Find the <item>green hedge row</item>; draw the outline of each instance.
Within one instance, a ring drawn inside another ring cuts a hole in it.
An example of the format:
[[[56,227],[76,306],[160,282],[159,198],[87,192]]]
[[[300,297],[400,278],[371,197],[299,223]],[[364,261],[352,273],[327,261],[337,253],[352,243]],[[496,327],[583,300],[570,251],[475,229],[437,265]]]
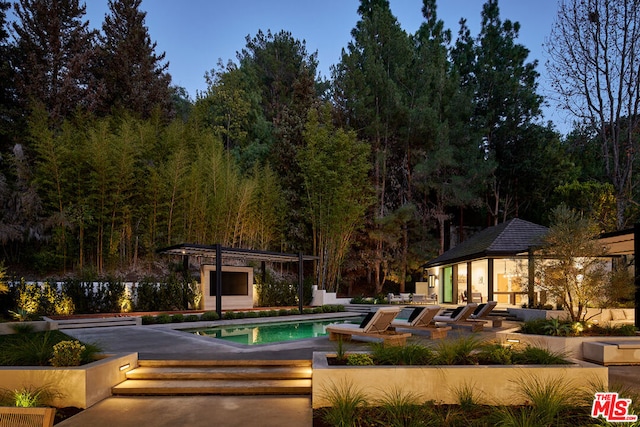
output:
[[[162,313],[156,316],[142,316],[142,324],[146,325],[203,321],[212,321],[219,320],[219,315],[214,311],[207,311],[201,315],[191,314],[192,315],[175,314],[171,315],[166,313]],[[267,310],[255,311],[228,311],[223,313],[223,320],[251,318],[276,317],[301,314],[298,308],[292,309]],[[339,312],[345,312],[344,305],[324,305],[320,307],[308,308],[304,308],[302,314],[313,314]]]

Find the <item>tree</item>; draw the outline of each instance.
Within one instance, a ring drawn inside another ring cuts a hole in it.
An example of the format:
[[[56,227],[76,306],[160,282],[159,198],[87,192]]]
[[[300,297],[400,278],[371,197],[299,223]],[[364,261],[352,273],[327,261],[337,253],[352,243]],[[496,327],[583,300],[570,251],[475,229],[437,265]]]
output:
[[[368,206],[368,195],[369,145],[357,140],[355,132],[347,132],[331,125],[330,106],[326,105],[319,113],[312,110],[304,133],[305,147],[299,151],[298,158],[303,178],[307,209],[312,227],[312,233],[314,255],[319,257],[316,267],[316,283],[319,288],[334,292],[338,291],[341,268],[346,255],[353,241],[355,231],[363,224],[364,214]]]
[[[18,19],[13,23],[16,39],[15,69],[18,98],[22,103],[24,114],[28,115],[35,102],[42,103],[50,116],[54,125],[60,125],[64,119],[72,116],[78,108],[90,111],[95,110],[100,92],[100,85],[96,83],[92,70],[95,56],[94,43],[96,33],[88,30],[88,20],[83,20],[86,10],[86,5],[79,6],[79,0],[21,0],[16,4],[15,11]]]
[[[308,250],[307,229],[302,209],[304,196],[301,192],[302,185],[299,168],[297,162],[292,162],[303,143],[303,134],[309,110],[319,101],[319,89],[321,85],[317,78],[317,53],[307,53],[306,43],[294,38],[290,32],[282,31],[275,33],[259,31],[253,38],[246,36],[246,46],[237,56],[245,80],[251,83],[251,89],[242,94],[244,98],[252,99],[257,92],[262,113],[259,117],[252,113],[255,120],[250,134],[262,137],[258,144],[254,137],[241,157],[246,158],[264,153],[264,145],[268,145],[266,160],[278,175],[288,204],[285,236],[289,247],[294,250]],[[268,128],[269,134],[263,134]]]
[[[389,256],[380,223],[384,218],[411,201],[410,186],[413,159],[411,158],[412,148],[417,139],[414,134],[410,141],[407,135],[409,110],[405,101],[411,95],[404,92],[405,88],[413,88],[415,83],[409,69],[413,57],[411,40],[392,13],[387,0],[362,0],[358,9],[361,18],[352,31],[352,40],[342,54],[341,61],[333,70],[335,100],[341,122],[358,131],[358,138],[371,145],[371,180],[375,193],[375,203],[368,214],[371,226],[377,228],[368,234],[371,238],[368,244],[372,249],[373,284],[377,291],[381,290],[386,278],[385,260]],[[406,228],[406,223],[391,221],[396,225]],[[405,237],[404,254],[408,252],[408,244]]]
[[[105,89],[105,96],[101,105],[103,115],[113,110],[127,110],[141,118],[149,118],[157,107],[165,118],[173,115],[172,98],[173,94],[170,87],[171,77],[167,72],[169,64],[164,61],[166,53],[156,54],[156,43],[151,41],[145,22],[146,12],[139,11],[141,0],[109,0],[110,13],[106,15],[102,28],[103,34],[100,38],[100,63],[96,70]]]
[[[17,122],[19,118],[18,101],[15,91],[15,72],[10,60],[15,53],[15,47],[9,43],[9,38],[8,25],[6,19],[6,13],[12,4],[4,1],[0,1],[0,141],[0,150],[3,152],[11,146],[12,140],[16,135],[17,129]]]
[[[471,37],[465,21],[461,21],[459,37],[452,52],[452,56],[455,67],[460,76],[462,85],[473,93],[474,110],[471,121],[473,130],[480,133],[486,157],[494,162],[496,167],[493,178],[490,182],[486,206],[496,224],[516,212],[518,193],[516,189],[519,171],[519,163],[527,158],[516,154],[521,140],[525,139],[533,120],[540,116],[541,97],[536,93],[538,73],[534,70],[538,62],[526,62],[529,52],[523,45],[515,43],[519,34],[520,24],[509,20],[501,21],[499,11],[498,0],[489,0],[483,5],[480,35],[475,41]]]
[[[640,121],[640,6],[637,1],[619,0],[567,0],[560,3],[558,17],[547,44],[547,50],[550,58],[547,64],[554,88],[559,95],[558,104],[571,113],[576,119],[590,127],[598,136],[607,177],[615,188],[617,228],[622,230],[627,224],[626,209],[633,200],[633,189],[635,185],[632,173],[638,150],[638,132]]]
[[[421,82],[416,91],[418,96],[415,105],[416,123],[423,127],[417,135],[423,143],[414,171],[414,183],[421,197],[416,197],[416,202],[421,208],[423,217],[432,218],[437,224],[440,237],[440,254],[445,250],[445,230],[452,210],[479,205],[484,191],[483,185],[492,170],[492,164],[485,160],[479,136],[469,126],[473,112],[470,91],[459,84],[460,76],[447,58],[451,38],[450,31],[443,31],[443,22],[437,20],[435,0],[424,0],[423,13],[426,20],[414,37],[415,49],[415,60],[412,71],[416,73],[415,81]]]
[[[598,240],[599,230],[596,224],[590,219],[562,205],[552,211],[552,224],[548,232],[543,238],[542,248],[536,253],[540,260],[538,264],[543,265],[541,288],[547,291],[569,314],[573,321],[583,321],[587,307],[591,304],[598,303],[607,293],[609,284],[606,263],[602,257],[606,255],[606,249]]]

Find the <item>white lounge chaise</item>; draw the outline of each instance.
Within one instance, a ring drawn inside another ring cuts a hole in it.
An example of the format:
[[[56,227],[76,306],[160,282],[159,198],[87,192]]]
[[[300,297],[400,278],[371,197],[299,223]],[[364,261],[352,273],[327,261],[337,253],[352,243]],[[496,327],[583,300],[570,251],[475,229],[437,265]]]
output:
[[[359,336],[382,339],[385,345],[404,345],[407,338],[412,335],[409,333],[399,333],[392,329],[390,329],[391,323],[400,312],[401,307],[381,307],[375,312],[369,313],[365,318],[360,325],[352,324],[334,324],[328,325],[326,329],[329,334],[329,340],[334,341],[339,339],[350,340],[352,336]]]
[[[391,324],[393,327],[398,328],[415,329],[428,332],[431,339],[446,338],[448,330],[452,330],[450,326],[438,326],[433,320],[436,315],[440,312],[441,307],[436,305],[437,306],[419,307],[414,309],[407,320],[398,319],[394,319]]]
[[[458,327],[470,327],[473,332],[478,332],[483,330],[484,322],[472,321],[468,320],[470,316],[479,305],[476,303],[471,303],[466,305],[457,307],[452,313],[448,314],[434,316],[434,322],[443,323],[449,326]]]

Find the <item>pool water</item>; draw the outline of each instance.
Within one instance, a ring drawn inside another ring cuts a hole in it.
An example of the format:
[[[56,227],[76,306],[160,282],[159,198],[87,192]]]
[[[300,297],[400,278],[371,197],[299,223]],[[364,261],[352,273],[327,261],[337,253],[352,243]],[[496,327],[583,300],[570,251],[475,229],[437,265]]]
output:
[[[249,345],[270,344],[316,337],[327,336],[326,326],[330,324],[341,323],[351,323],[360,324],[364,316],[359,317],[339,318],[320,320],[298,321],[241,325],[229,326],[201,329],[192,329],[187,331],[197,335],[220,339],[240,344]]]

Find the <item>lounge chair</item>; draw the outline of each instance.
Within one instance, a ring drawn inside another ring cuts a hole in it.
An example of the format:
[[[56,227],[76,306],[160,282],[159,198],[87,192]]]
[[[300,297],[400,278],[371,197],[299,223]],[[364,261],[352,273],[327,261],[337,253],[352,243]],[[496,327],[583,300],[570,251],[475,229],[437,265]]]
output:
[[[340,337],[346,340],[350,340],[353,335],[382,339],[385,345],[404,345],[406,342],[406,338],[410,337],[411,333],[398,333],[390,329],[391,323],[400,312],[401,307],[382,307],[375,312],[369,313],[365,318],[360,325],[352,324],[334,324],[328,325],[326,329],[329,334],[329,340],[334,341]]]
[[[443,323],[450,326],[463,327],[470,327],[473,332],[483,331],[484,322],[472,321],[468,321],[469,317],[479,305],[476,303],[471,303],[466,305],[457,307],[450,314],[434,316],[434,322]]]
[[[53,426],[55,417],[56,408],[38,407],[32,407],[26,408],[13,406],[15,407],[0,407],[0,426],[36,426],[49,427]]]
[[[421,307],[413,309],[411,314],[407,320],[398,319],[394,319],[391,324],[394,327],[398,328],[415,329],[425,331],[429,333],[431,339],[444,338],[447,336],[447,332],[452,328],[448,326],[438,327],[433,321],[433,319],[442,308],[436,305],[437,306]]]
[[[476,309],[469,317],[468,321],[477,321],[490,322],[492,323],[492,327],[497,328],[502,326],[502,322],[505,320],[504,317],[490,316],[490,314],[497,305],[497,301],[489,301],[486,303],[480,304]]]

